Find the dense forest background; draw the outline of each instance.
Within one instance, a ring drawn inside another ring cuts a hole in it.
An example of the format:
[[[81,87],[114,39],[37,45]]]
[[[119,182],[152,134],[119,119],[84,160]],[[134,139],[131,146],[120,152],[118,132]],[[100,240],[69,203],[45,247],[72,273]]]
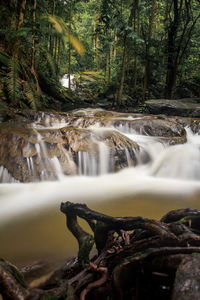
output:
[[[101,98],[107,101],[112,106],[128,105],[133,106],[143,103],[146,99],[155,98],[164,98],[168,99],[194,97],[200,97],[200,0],[64,0],[34,0],[30,1],[22,0],[1,0],[0,9],[0,106],[2,110],[8,107],[19,108],[46,109],[56,109],[67,110],[76,106],[95,104]],[[68,89],[61,87],[60,80],[65,73],[74,75],[77,83],[77,91],[73,92],[70,85]],[[85,94],[77,93],[86,90]]]

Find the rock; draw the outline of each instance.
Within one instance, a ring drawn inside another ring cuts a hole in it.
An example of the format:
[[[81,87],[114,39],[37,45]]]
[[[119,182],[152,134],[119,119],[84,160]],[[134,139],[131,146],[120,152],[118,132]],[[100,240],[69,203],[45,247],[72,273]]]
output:
[[[200,99],[198,98],[187,98],[185,99],[174,100],[162,99],[149,100],[145,102],[145,103],[150,113],[155,114],[163,114],[175,116],[180,116],[189,117],[187,116],[194,117],[200,117]]]
[[[4,167],[15,180],[22,182],[28,182],[49,179],[56,179],[59,172],[59,165],[63,173],[72,175],[77,173],[77,168],[74,162],[70,150],[66,154],[66,149],[62,146],[67,142],[62,138],[62,134],[59,129],[51,130],[45,130],[37,131],[31,128],[15,128],[12,123],[2,124],[0,128],[0,166]]]
[[[92,155],[91,160],[95,159],[97,167],[101,163],[100,160],[109,158],[108,167],[108,172],[116,171],[128,166],[129,164],[133,166],[137,164],[137,154],[139,151],[139,146],[134,142],[128,138],[116,131],[109,129],[90,129],[92,130],[84,129],[79,129],[71,127],[61,129],[62,134],[66,137],[63,139],[67,139],[67,143],[70,147],[74,153],[87,153],[90,155]],[[76,163],[79,164],[79,163],[76,157]]]
[[[16,180],[22,182],[28,182],[42,180],[53,180],[57,178],[61,172],[67,175],[74,175],[80,173],[82,174],[81,168],[85,168],[83,173],[86,175],[96,175],[102,172],[114,172],[130,165],[137,165],[137,156],[139,152],[139,146],[133,141],[116,131],[100,129],[96,130],[81,128],[69,127],[57,129],[37,129],[15,126],[14,123],[4,123],[0,128],[0,166],[7,170],[10,175]],[[106,169],[102,167],[104,160],[106,163]],[[93,164],[93,170],[89,167]]]
[[[174,121],[170,121],[162,119],[160,119],[156,117],[151,117],[147,117],[133,120],[118,120],[114,121],[114,126],[118,129],[123,132],[129,133],[133,133],[135,132],[142,135],[153,136],[158,137],[161,141],[165,142],[170,145],[175,144],[181,144],[186,142],[186,132],[183,126],[178,123]]]

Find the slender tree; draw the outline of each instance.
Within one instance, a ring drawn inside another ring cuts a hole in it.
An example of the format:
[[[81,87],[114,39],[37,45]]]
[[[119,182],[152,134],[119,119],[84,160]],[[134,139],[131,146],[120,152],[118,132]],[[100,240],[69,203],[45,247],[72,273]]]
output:
[[[148,35],[146,43],[146,52],[145,57],[146,55],[145,64],[144,80],[143,91],[143,99],[147,98],[146,97],[146,89],[148,88],[150,72],[150,51],[152,34],[153,30],[153,26],[154,24],[156,11],[157,1],[155,0],[152,1],[151,11],[149,19]]]
[[[171,99],[173,98],[174,94],[174,90],[176,83],[178,68],[182,61],[186,51],[189,45],[194,28],[197,22],[200,18],[200,13],[195,16],[193,14],[192,8],[193,0],[173,0],[172,8],[170,13],[170,17],[168,30],[167,53],[167,65],[166,80],[165,97]]]
[[[36,85],[36,88],[37,92],[40,92],[40,88],[38,79],[35,69],[35,38],[36,22],[36,14],[37,0],[33,0],[33,5],[32,18],[33,22],[32,29],[32,45],[31,62],[31,71],[34,77]]]

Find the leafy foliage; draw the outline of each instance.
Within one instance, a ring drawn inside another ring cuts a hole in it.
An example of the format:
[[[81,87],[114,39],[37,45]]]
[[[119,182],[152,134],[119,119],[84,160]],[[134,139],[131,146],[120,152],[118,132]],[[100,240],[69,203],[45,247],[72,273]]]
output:
[[[74,74],[88,85],[88,75],[92,80],[89,85],[96,97],[109,97],[108,91],[112,90],[113,97],[111,104],[119,97],[119,104],[123,102],[124,94],[135,100],[130,103],[139,103],[148,98],[175,97],[200,97],[200,51],[200,39],[199,35],[200,25],[200,0],[151,0],[98,0],[76,0],[54,1],[46,0],[36,1],[35,18],[33,2],[22,0],[18,1],[14,0],[10,1],[2,0],[0,4],[0,16],[1,20],[0,31],[0,91],[1,102],[16,107],[29,107],[35,109],[54,108],[57,102],[61,108],[67,103],[73,108],[75,98],[69,90],[62,91],[60,80],[63,74]],[[82,81],[81,89],[85,89]],[[92,76],[96,73],[101,76]]]
[[[9,98],[12,104],[16,105],[19,98],[20,90],[19,75],[19,67],[18,63],[15,58],[12,57],[9,61],[8,66],[7,80],[6,81]]]

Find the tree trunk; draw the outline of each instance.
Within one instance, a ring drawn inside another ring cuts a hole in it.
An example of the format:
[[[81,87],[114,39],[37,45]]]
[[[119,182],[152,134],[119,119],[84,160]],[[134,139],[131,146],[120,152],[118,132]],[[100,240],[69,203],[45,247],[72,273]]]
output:
[[[61,57],[61,38],[58,38],[58,48],[57,63],[57,68],[59,72]]]
[[[119,105],[121,104],[121,100],[123,91],[125,76],[126,70],[127,64],[126,66],[126,61],[127,53],[129,45],[129,40],[126,32],[124,39],[124,42],[122,58],[121,74],[120,79],[120,83],[119,88],[116,95],[116,101],[117,105]],[[133,24],[133,20],[135,13],[135,0],[133,0],[132,5],[132,6],[128,22],[128,26],[131,27]]]
[[[116,60],[117,52],[117,48],[116,50],[117,46],[117,32],[115,32],[114,37],[114,45],[113,49],[114,47],[113,52],[114,62]]]
[[[38,92],[40,92],[40,88],[37,76],[35,69],[35,37],[36,21],[36,14],[37,0],[34,0],[33,3],[33,11],[32,16],[33,20],[32,33],[32,46],[31,63],[31,72],[33,75],[35,80],[36,86],[37,93]]]
[[[173,20],[169,26],[168,36],[167,51],[167,64],[166,83],[165,94],[165,98],[170,99],[174,98],[173,97],[174,89],[176,81],[177,71],[177,62],[175,65],[174,57],[176,54],[175,44],[177,33],[179,21],[178,1],[179,0],[174,0],[173,3],[174,4],[173,11],[174,16]]]
[[[121,74],[120,79],[120,83],[118,91],[116,97],[116,101],[117,105],[120,105],[121,104],[121,100],[122,96],[124,83],[126,68],[126,62],[127,46],[127,37],[125,37],[124,42],[123,52],[122,61]]]
[[[71,89],[71,45],[70,38],[69,38],[69,42],[68,57],[68,88]],[[69,35],[70,37],[71,31],[71,26],[72,10],[72,5],[70,1],[69,16]]]
[[[138,32],[137,33],[139,37],[140,25],[140,24],[139,20],[140,22],[139,6],[139,0],[136,0],[135,4],[136,10],[134,18],[134,32]],[[133,93],[135,93],[137,86],[137,70],[138,60],[138,56],[135,52],[134,67],[133,71],[134,77],[134,82]]]
[[[107,86],[107,76],[108,62],[108,55],[106,54],[105,60],[104,73],[104,78],[105,86]]]
[[[113,52],[113,41],[112,43],[113,34],[111,30],[110,37],[111,39],[109,53],[109,62],[108,77],[108,84],[110,84],[112,76],[112,68]]]
[[[17,26],[17,30],[19,30],[21,27],[23,23],[24,19],[24,15],[26,4],[26,0],[22,0],[21,3],[19,15],[19,18]]]
[[[17,27],[17,31],[18,30],[22,27],[24,20],[24,14],[26,6],[26,0],[22,0],[21,2],[19,16]],[[16,60],[18,60],[18,51],[20,46],[20,42],[21,41],[17,40],[13,48],[13,55]]]
[[[99,62],[98,55],[99,39],[98,29],[99,19],[99,14],[96,15],[95,24],[95,62],[97,73],[99,69]]]
[[[153,0],[152,3],[151,13],[150,15],[149,22],[148,37],[146,47],[146,54],[145,71],[144,77],[143,94],[143,100],[146,99],[146,91],[148,87],[149,83],[150,65],[150,56],[149,58],[150,52],[151,42],[153,27],[154,22],[155,18],[156,8],[157,1],[155,0]]]
[[[52,29],[53,27],[51,23],[50,25],[50,30],[49,45],[49,50],[52,56],[53,56],[53,42],[54,38],[52,34]],[[53,2],[52,9],[51,13],[53,17],[54,13],[55,15],[55,9],[56,5],[54,0]]]

